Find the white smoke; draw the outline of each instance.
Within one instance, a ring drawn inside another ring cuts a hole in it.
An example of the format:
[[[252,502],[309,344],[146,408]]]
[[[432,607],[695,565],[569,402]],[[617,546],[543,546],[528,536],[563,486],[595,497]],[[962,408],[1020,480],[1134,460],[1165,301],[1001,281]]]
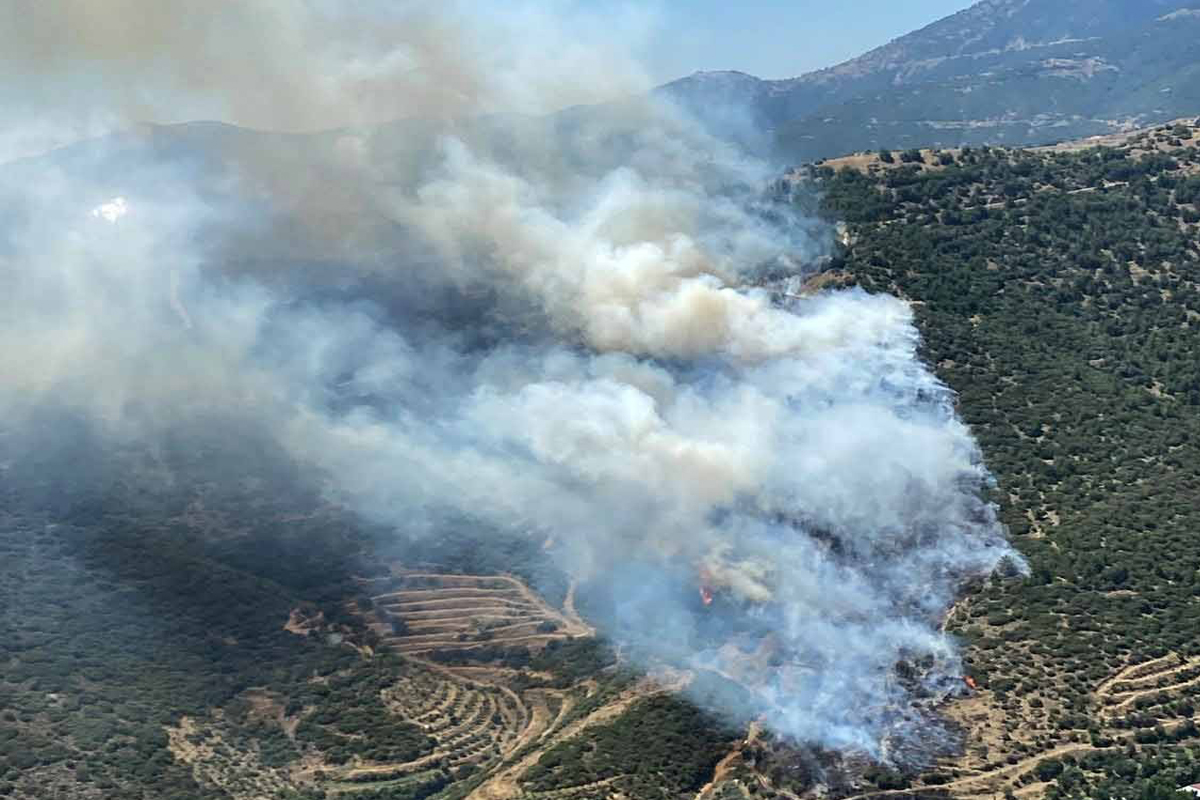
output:
[[[932,659],[931,683],[956,675],[953,647],[936,625],[965,578],[989,573],[1009,551],[993,513],[978,497],[988,478],[970,433],[955,416],[951,394],[919,361],[911,310],[897,298],[835,291],[778,304],[754,282],[763,273],[796,272],[828,242],[829,231],[763,199],[772,171],[706,135],[675,109],[648,98],[549,117],[444,121],[443,101],[472,114],[537,90],[556,98],[565,76],[543,74],[553,63],[523,53],[546,43],[569,50],[540,15],[533,40],[504,39],[517,55],[461,50],[487,42],[474,21],[465,40],[450,14],[418,17],[438,38],[391,51],[370,35],[317,46],[304,17],[263,50],[297,120],[342,109],[324,85],[311,109],[293,84],[333,58],[339,80],[399,87],[416,63],[422,79],[404,95],[417,103],[430,92],[430,130],[403,128],[270,140],[209,127],[122,137],[0,172],[2,200],[17,210],[0,241],[0,275],[9,287],[0,316],[0,408],[11,421],[41,402],[86,412],[117,437],[146,437],[212,410],[254,420],[326,481],[326,492],[377,520],[434,537],[447,518],[554,540],[564,568],[583,580],[623,588],[630,573],[662,577],[639,582],[637,611],[595,620],[600,628],[639,639],[638,652],[719,671],[750,687],[774,729],[802,740],[882,754],[910,691],[893,680],[897,661]],[[671,581],[703,572],[720,599],[706,611]],[[154,81],[154,93],[180,93],[188,70]],[[767,663],[746,659],[746,632],[773,654]],[[432,76],[453,66],[453,96],[441,97]],[[614,56],[608,43],[569,62],[588,64]],[[325,259],[317,269],[299,255],[309,244]],[[51,64],[55,77],[73,74],[60,53]],[[714,617],[724,625],[722,638],[702,633]],[[280,248],[291,235],[305,247]],[[106,68],[128,75],[120,59]]]
[[[937,631],[938,620],[965,578],[989,573],[1008,550],[992,513],[976,496],[987,476],[968,430],[954,417],[951,395],[916,361],[916,336],[906,307],[895,299],[844,291],[807,299],[790,312],[774,309],[795,328],[834,331],[794,345],[795,353],[743,362],[728,355],[704,365],[555,347],[492,350],[466,369],[458,395],[438,395],[439,414],[432,420],[414,397],[429,380],[418,360],[388,365],[387,411],[298,419],[288,438],[297,452],[335,473],[338,494],[383,520],[456,510],[492,527],[554,536],[569,571],[626,590],[619,577],[632,561],[707,573],[707,582],[738,605],[735,612],[757,615],[780,659],[747,671],[737,650],[695,653],[690,663],[733,676],[767,699],[769,724],[799,739],[878,754],[904,696],[892,675],[897,661],[936,657],[936,680],[956,675],[952,643]],[[688,597],[641,587],[656,615],[643,620],[643,636],[676,659],[695,633],[672,620],[688,617]]]

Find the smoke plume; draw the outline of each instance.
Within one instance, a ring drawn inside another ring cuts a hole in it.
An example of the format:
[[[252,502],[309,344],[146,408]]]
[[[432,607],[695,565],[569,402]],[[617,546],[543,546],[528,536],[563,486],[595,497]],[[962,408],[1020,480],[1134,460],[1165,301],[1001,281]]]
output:
[[[912,313],[902,300],[853,290],[785,297],[761,287],[766,275],[799,277],[829,247],[829,231],[764,192],[776,172],[701,130],[680,111],[645,93],[637,64],[618,43],[644,22],[629,14],[602,36],[586,13],[369,4],[351,13],[323,3],[125,3],[36,3],[0,24],[0,61],[9,73],[44,77],[64,90],[53,108],[11,85],[1,97],[28,115],[32,129],[82,130],[97,120],[168,119],[180,109],[264,128],[328,132],[266,135],[215,124],[136,128],[0,168],[0,279],[7,286],[0,316],[0,410],[13,428],[48,404],[84,415],[113,442],[147,441],[202,417],[248,420],[284,447],[335,499],[406,533],[434,536],[453,519],[550,541],[565,570],[609,596],[593,605],[599,628],[630,641],[639,657],[712,670],[744,684],[753,700],[730,713],[762,714],[773,729],[804,741],[886,757],[915,691],[946,691],[960,668],[938,621],[966,578],[988,574],[1010,550],[981,491],[989,478],[950,392],[919,362]],[[921,688],[894,679],[899,661],[925,664]],[[700,606],[701,583],[716,599]]]

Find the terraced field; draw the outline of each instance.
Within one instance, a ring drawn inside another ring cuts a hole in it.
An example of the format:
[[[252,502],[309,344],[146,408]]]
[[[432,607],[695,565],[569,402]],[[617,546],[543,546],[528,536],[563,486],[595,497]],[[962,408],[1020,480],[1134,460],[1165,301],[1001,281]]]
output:
[[[372,628],[379,638],[358,639],[352,626],[294,609],[284,629],[295,635],[328,638],[341,632],[343,646],[353,648],[362,659],[328,674],[308,677],[291,689],[256,687],[244,693],[245,716],[214,714],[168,730],[173,751],[203,784],[221,787],[237,800],[258,800],[298,792],[298,796],[373,797],[383,789],[401,796],[438,797],[444,788],[482,798],[556,798],[579,800],[606,795],[610,780],[540,792],[521,786],[521,774],[553,747],[622,715],[639,698],[680,689],[682,679],[644,679],[635,685],[588,676],[566,680],[550,668],[504,666],[496,662],[437,658],[453,651],[469,652],[484,646],[541,648],[564,639],[563,649],[588,645],[564,641],[594,633],[575,613],[569,591],[561,609],[555,609],[518,579],[503,575],[476,576],[397,571],[391,576],[360,581],[368,597],[346,602],[344,608]],[[386,756],[387,746],[371,746],[399,726],[412,725],[420,745],[402,757]],[[391,663],[389,679],[380,680],[372,662]],[[338,756],[338,744],[346,738],[362,745]],[[268,754],[254,738],[267,736],[275,744]]]
[[[426,655],[434,651],[471,649],[487,645],[541,647],[551,640],[589,634],[593,631],[573,614],[553,609],[523,583],[512,576],[474,576],[408,572],[386,580],[387,590],[372,596],[374,625],[385,643],[399,652],[411,656]]]
[[[332,774],[326,788],[342,792],[433,780],[449,771],[485,767],[500,760],[533,728],[544,727],[549,718],[547,713],[531,708],[531,704],[506,687],[460,678],[446,672],[431,669],[384,691],[383,698],[389,711],[414,723],[437,742],[431,753],[409,762],[385,764],[356,764]]]
[[[389,762],[356,757],[338,764],[301,745],[301,760],[284,767],[261,763],[254,748],[240,745],[233,732],[216,722],[169,731],[173,748],[204,783],[221,787],[240,800],[269,796],[290,789],[314,788],[346,799],[388,788],[430,797],[449,785],[471,780],[469,796],[483,800],[589,800],[626,794],[633,774],[596,777],[549,787],[530,779],[535,765],[578,737],[590,735],[625,715],[636,702],[658,693],[679,691],[687,676],[657,676],[610,695],[599,693],[590,679],[564,688],[552,688],[552,674],[482,663],[440,663],[434,655],[492,645],[542,647],[548,642],[592,633],[566,601],[562,610],[553,608],[518,579],[502,575],[479,576],[403,572],[364,583],[371,603],[352,603],[388,647],[405,656],[402,677],[377,691],[380,714],[415,725],[433,743],[412,760]],[[963,756],[938,764],[935,772],[905,789],[846,791],[850,800],[915,797],[941,791],[968,800],[985,800],[1008,793],[1024,799],[1039,796],[1049,785],[1042,766],[1049,760],[1078,763],[1126,748],[1152,730],[1168,737],[1197,721],[1191,700],[1200,694],[1200,657],[1174,654],[1125,666],[1097,684],[1087,700],[1101,729],[1044,730],[1016,756],[1001,756],[1003,749],[971,748]],[[763,794],[799,798],[741,755],[753,749],[753,732],[731,751],[695,800],[740,800]],[[981,738],[1003,712],[989,689],[983,689],[952,704],[951,714]],[[267,715],[295,745],[297,724],[316,713],[310,706],[285,714],[286,697],[277,697]],[[295,613],[288,629],[301,636],[323,628],[319,618],[298,626]],[[259,692],[246,696],[252,707],[267,694]],[[363,647],[368,662],[380,654]]]
[[[1123,670],[1098,688],[1096,695],[1103,707],[1103,715],[1110,720],[1131,712],[1160,706],[1178,697],[1200,692],[1200,657],[1184,658],[1176,654],[1169,654],[1161,658]]]
[[[686,683],[687,675],[663,674],[652,678],[648,677],[629,687],[602,703],[595,704],[582,714],[564,726],[564,722],[571,719],[574,706],[574,698],[560,710],[553,722],[535,737],[524,737],[524,743],[513,751],[514,757],[496,771],[470,795],[470,800],[581,800],[589,800],[591,796],[609,797],[618,796],[605,791],[609,784],[619,780],[621,776],[590,783],[560,786],[551,791],[529,791],[521,785],[527,771],[556,745],[588,733],[593,728],[612,722],[626,712],[638,701],[663,692],[678,692]],[[589,687],[584,690],[589,694],[595,687]]]
[[[384,691],[383,699],[390,712],[414,723],[437,742],[433,751],[417,759],[401,763],[354,763],[339,769],[320,769],[320,787],[332,793],[342,794],[413,784],[428,784],[481,771],[491,771],[518,753],[539,753],[543,746],[556,739],[578,701],[588,695],[587,686],[566,690],[535,688],[518,692],[504,685],[504,671],[476,668],[446,668],[426,663],[427,670]]]
[[[350,604],[379,635],[382,644],[406,657],[414,669],[407,679],[384,690],[381,697],[389,713],[414,724],[437,743],[431,751],[411,761],[396,763],[353,762],[340,767],[320,766],[311,770],[320,787],[333,794],[350,794],[389,787],[433,786],[477,772],[491,770],[518,752],[537,750],[539,742],[563,727],[576,703],[589,692],[587,686],[562,689],[527,685],[552,676],[493,666],[446,666],[429,658],[437,652],[469,650],[487,645],[541,647],[551,641],[593,634],[568,602],[564,611],[555,610],[517,578],[503,575],[480,576],[397,571],[393,576],[361,581],[370,598],[369,606]]]
[[[1139,739],[1141,732],[1156,728],[1169,735],[1200,722],[1192,703],[1200,696],[1200,657],[1170,653],[1165,656],[1125,667],[1100,683],[1089,698],[1105,725],[1100,732],[1082,730],[1072,731],[1048,747],[1015,760],[989,763],[975,763],[968,757],[945,763],[937,768],[946,780],[918,788],[869,792],[853,796],[847,800],[914,797],[932,791],[948,791],[955,797],[971,800],[985,800],[1010,792],[1021,798],[1040,797],[1050,784],[1038,778],[1038,766],[1048,760],[1069,758],[1078,762],[1091,754],[1119,749]],[[965,703],[986,704],[989,699],[985,691]]]

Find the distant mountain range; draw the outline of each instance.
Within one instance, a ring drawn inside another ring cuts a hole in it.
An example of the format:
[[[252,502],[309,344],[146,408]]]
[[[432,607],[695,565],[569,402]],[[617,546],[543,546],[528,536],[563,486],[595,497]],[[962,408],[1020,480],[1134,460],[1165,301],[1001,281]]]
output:
[[[840,65],[784,80],[765,80],[740,72],[701,72],[657,88],[655,93],[675,100],[714,132],[782,164],[796,164],[863,150],[978,144],[1042,144],[1131,130],[1167,120],[1200,115],[1200,0],[983,0],[968,8]],[[146,126],[3,167],[34,173],[52,164],[103,185],[128,186],[140,172],[129,165],[187,162],[203,172],[253,163],[269,166],[270,197],[321,197],[326,167],[342,158],[337,148],[345,135],[368,142],[375,162],[371,172],[378,180],[410,185],[431,166],[424,156],[443,134],[451,134],[505,163],[539,164],[549,141],[565,166],[582,173],[600,174],[623,163],[651,123],[637,97],[594,106],[578,106],[545,116],[506,114],[449,120],[410,118],[363,130],[340,129],[308,134],[262,132],[216,123]],[[375,219],[359,198],[336,196],[325,202],[327,219]],[[283,240],[311,255],[307,224]]]
[[[986,0],[843,64],[785,80],[764,80],[738,72],[701,72],[659,88],[720,131],[797,162],[863,149],[950,146],[975,143],[1034,144],[1116,131],[1200,113],[1200,0]]]

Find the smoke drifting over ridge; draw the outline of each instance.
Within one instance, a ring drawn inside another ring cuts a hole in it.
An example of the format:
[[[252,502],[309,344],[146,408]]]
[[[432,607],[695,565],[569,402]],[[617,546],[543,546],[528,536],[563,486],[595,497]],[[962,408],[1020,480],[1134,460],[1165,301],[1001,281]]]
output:
[[[0,203],[12,213],[0,239],[0,278],[10,287],[0,319],[0,413],[15,427],[38,405],[52,404],[86,415],[114,441],[144,441],[202,414],[251,420],[323,481],[329,495],[380,521],[432,537],[451,519],[548,540],[570,573],[612,587],[612,615],[595,623],[638,640],[637,652],[731,675],[751,689],[770,726],[802,740],[886,756],[888,737],[903,731],[908,690],[892,679],[897,661],[929,659],[928,687],[954,678],[958,662],[936,623],[965,577],[989,573],[1009,549],[979,490],[988,478],[970,433],[955,417],[951,395],[918,360],[911,311],[899,300],[850,290],[777,303],[752,284],[764,271],[797,273],[828,244],[828,230],[763,198],[772,171],[698,129],[679,111],[649,96],[545,116],[485,116],[503,108],[554,110],[565,85],[594,99],[637,87],[638,68],[610,41],[572,41],[577,24],[529,11],[475,18],[471,5],[353,17],[325,6],[265,3],[180,15],[258,43],[266,96],[281,86],[279,113],[304,122],[377,119],[376,97],[404,98],[413,122],[295,137],[252,134],[209,125],[126,133],[0,169]],[[11,20],[7,36],[30,41],[77,28],[113,38],[35,52],[6,50],[27,73],[42,70],[110,101],[102,110],[116,119],[173,101],[211,103],[244,122],[245,76],[219,73],[201,90],[172,55],[176,19],[154,16],[134,44],[125,28],[87,28],[83,4],[64,4],[64,18]],[[720,598],[706,611],[677,589],[679,577],[703,571]],[[219,60],[221,36],[189,40],[184,59]],[[329,92],[354,86],[364,72],[378,92]],[[245,9],[274,15],[273,34]],[[742,651],[768,646],[769,666]],[[577,52],[564,67],[543,54]],[[160,63],[172,68],[165,77],[145,78]]]

